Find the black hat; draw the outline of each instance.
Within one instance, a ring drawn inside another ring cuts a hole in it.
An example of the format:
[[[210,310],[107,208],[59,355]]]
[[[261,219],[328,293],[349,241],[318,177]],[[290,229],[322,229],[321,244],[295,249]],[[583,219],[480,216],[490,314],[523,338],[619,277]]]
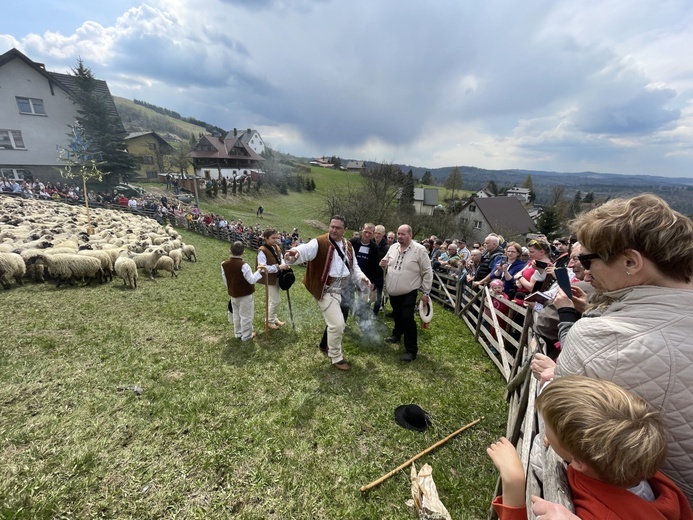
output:
[[[410,404],[408,405],[402,405],[396,408],[394,413],[397,424],[405,428],[417,431],[425,431],[431,423],[430,418],[426,412],[422,408],[415,404]]]

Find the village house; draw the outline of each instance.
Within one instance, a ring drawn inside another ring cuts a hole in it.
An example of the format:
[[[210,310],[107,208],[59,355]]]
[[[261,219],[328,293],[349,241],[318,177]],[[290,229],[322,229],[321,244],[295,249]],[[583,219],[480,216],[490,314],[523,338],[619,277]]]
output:
[[[482,241],[488,234],[493,233],[501,235],[508,240],[522,238],[528,233],[535,231],[536,227],[534,222],[523,205],[517,197],[505,197],[471,198],[463,207],[458,216],[461,226],[468,230],[467,239]]]
[[[132,180],[148,179],[154,180],[166,175],[166,156],[173,153],[174,149],[165,139],[155,132],[136,132],[128,135],[124,140],[128,152],[136,161],[136,179]]]
[[[196,178],[207,180],[221,180],[225,178],[229,181],[235,179],[255,178],[261,173],[260,166],[265,159],[253,150],[249,143],[242,140],[239,135],[224,138],[210,135],[202,135],[194,149],[189,155],[192,161]]]
[[[266,147],[264,142],[258,131],[248,128],[245,132],[240,132],[235,128],[226,135],[226,139],[238,139],[249,146],[256,154],[260,155],[264,152]]]
[[[70,143],[69,126],[74,124],[78,116],[75,94],[74,76],[47,71],[44,64],[34,62],[15,48],[0,55],[0,141],[0,174],[10,179],[39,179],[43,181],[64,181],[59,172],[63,164],[59,159],[58,150],[68,148]],[[117,111],[106,81],[96,80],[96,92],[107,100],[115,116]]]

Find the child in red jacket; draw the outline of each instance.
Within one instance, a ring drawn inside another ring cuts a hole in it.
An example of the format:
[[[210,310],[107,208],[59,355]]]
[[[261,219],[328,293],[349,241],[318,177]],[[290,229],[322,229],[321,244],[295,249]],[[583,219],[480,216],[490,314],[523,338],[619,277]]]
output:
[[[581,376],[566,376],[551,382],[536,399],[536,408],[545,420],[546,442],[558,455],[569,463],[567,473],[577,517],[571,514],[561,506],[533,497],[533,513],[542,515],[540,519],[561,518],[576,518],[580,520],[693,520],[693,514],[686,498],[674,483],[658,470],[666,457],[667,435],[660,413],[638,396],[610,382]],[[502,497],[496,497],[493,506],[501,520],[525,520],[527,516],[525,501],[525,475],[519,456],[510,442],[504,437],[486,450],[500,472],[503,489]]]

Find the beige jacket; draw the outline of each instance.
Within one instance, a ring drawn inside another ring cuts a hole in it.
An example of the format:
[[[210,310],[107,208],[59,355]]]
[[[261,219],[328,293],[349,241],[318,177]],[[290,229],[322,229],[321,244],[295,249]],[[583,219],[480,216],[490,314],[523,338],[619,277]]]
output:
[[[663,288],[651,286],[639,286],[612,292],[606,295],[617,299],[598,317],[581,319],[573,325],[566,338],[555,371],[555,376],[574,374],[609,380],[638,394],[664,413],[671,436],[667,458],[663,470],[682,490],[693,505],[693,290]]]

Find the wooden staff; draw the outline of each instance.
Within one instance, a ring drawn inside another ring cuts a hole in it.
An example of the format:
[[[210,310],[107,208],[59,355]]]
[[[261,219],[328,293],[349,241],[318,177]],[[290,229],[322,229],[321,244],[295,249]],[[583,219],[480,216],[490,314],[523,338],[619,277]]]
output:
[[[367,485],[362,486],[360,489],[361,493],[367,491],[383,482],[398,472],[402,470],[418,459],[442,445],[463,431],[478,423],[483,417],[464,426],[416,455],[385,475]]]
[[[265,291],[265,332],[268,333],[269,331],[269,291],[268,274],[268,270],[266,266],[262,265],[257,268],[262,271],[264,277],[266,290]]]

